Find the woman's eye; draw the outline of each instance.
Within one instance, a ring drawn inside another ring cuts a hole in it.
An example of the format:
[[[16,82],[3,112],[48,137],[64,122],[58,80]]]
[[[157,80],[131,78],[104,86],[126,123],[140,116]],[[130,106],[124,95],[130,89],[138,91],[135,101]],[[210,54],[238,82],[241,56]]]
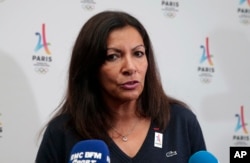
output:
[[[109,54],[106,56],[106,60],[109,61],[115,61],[118,57],[118,55],[114,54]]]
[[[141,51],[136,51],[135,54],[137,57],[142,57],[145,53]]]

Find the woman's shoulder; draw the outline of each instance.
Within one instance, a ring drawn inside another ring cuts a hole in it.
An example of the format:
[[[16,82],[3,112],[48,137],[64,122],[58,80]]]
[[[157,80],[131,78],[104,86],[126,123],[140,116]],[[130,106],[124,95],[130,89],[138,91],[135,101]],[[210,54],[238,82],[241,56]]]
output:
[[[181,132],[186,132],[184,131],[191,132],[196,132],[196,134],[199,129],[200,131],[200,126],[197,117],[193,111],[189,108],[178,104],[177,106],[176,104],[171,106],[170,116],[169,127],[175,130],[179,130]]]
[[[55,116],[54,118],[50,120],[47,126],[47,131],[48,129],[51,133],[52,132],[64,131],[66,127],[68,122],[69,122],[70,118],[70,116],[66,114],[62,114],[62,115]]]
[[[177,104],[172,104],[170,108],[170,115],[172,118],[183,119],[189,120],[192,119],[196,119],[196,116],[193,111],[189,108],[183,105]]]

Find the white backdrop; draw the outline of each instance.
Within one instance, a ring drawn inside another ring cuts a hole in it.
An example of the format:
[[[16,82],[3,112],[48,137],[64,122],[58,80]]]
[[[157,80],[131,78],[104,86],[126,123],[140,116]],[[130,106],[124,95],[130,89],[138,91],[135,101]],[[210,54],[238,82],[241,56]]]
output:
[[[0,140],[0,162],[7,163],[19,162],[24,163],[34,162],[39,143],[37,136],[40,130],[50,117],[52,112],[58,105],[64,94],[66,83],[68,64],[73,44],[78,33],[84,22],[93,15],[104,10],[120,10],[128,12],[138,18],[146,27],[151,37],[165,90],[169,94],[186,102],[192,109],[199,119],[206,141],[208,149],[223,163],[229,163],[229,147],[238,145],[245,146],[250,146],[250,86],[249,63],[250,57],[250,3],[246,0],[160,0],[73,0],[0,0]],[[238,124],[240,130],[235,130]]]

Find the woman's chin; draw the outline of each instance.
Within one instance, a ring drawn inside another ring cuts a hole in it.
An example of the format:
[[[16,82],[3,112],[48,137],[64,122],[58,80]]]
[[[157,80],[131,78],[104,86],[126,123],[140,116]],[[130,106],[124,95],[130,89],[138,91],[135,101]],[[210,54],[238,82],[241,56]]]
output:
[[[130,95],[126,95],[120,96],[120,100],[123,101],[135,101],[139,99],[140,94],[128,94]]]

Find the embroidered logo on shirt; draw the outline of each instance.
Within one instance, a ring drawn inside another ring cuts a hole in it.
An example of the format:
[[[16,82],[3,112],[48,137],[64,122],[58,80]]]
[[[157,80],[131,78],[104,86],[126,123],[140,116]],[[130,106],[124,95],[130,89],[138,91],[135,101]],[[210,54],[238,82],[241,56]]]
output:
[[[163,140],[163,134],[158,132],[155,132],[154,146],[160,148],[162,148]]]
[[[177,151],[170,151],[166,153],[166,157],[172,157],[176,155],[177,155]]]

